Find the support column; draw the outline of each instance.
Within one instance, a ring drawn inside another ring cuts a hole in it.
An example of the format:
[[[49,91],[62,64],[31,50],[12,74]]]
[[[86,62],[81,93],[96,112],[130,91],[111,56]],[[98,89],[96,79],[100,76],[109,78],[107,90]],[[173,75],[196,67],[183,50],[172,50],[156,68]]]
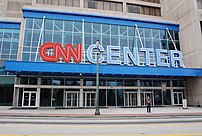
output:
[[[36,5],[36,0],[32,0],[32,5]]]
[[[137,106],[141,106],[141,95],[140,90],[141,92],[140,87],[140,80],[137,80],[138,87],[137,100]]]
[[[19,93],[19,88],[14,86],[17,84],[19,84],[19,79],[21,78],[16,76],[14,81],[14,85],[13,98],[13,107],[16,108],[18,107],[18,103]]]
[[[25,25],[26,19],[24,18],[21,23],[20,33],[18,47],[18,51],[17,60],[20,61],[22,60],[22,56],[23,44],[24,35],[25,29]]]
[[[80,8],[84,8],[84,0],[80,0]]]
[[[37,100],[36,106],[39,107],[40,107],[40,89],[41,91],[40,87],[41,83],[41,78],[39,76],[37,83],[37,98],[36,102]]]
[[[126,13],[127,11],[127,7],[126,0],[124,0],[123,3],[123,12]]]
[[[172,80],[170,80],[170,84],[171,88],[170,93],[171,91],[171,105],[174,105],[174,97],[173,88],[173,84]]]
[[[80,99],[79,107],[83,107],[83,78],[80,78],[80,97],[79,95]]]

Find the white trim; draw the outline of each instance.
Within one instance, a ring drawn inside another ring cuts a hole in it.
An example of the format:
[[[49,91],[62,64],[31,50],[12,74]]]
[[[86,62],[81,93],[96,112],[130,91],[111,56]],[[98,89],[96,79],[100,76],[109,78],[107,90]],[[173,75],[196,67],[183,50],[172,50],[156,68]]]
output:
[[[38,44],[35,58],[35,63],[37,60],[39,50],[39,48],[41,41],[42,33],[44,29],[45,17],[44,15],[43,17],[42,24],[40,32]],[[30,52],[30,54],[31,54],[31,53]]]

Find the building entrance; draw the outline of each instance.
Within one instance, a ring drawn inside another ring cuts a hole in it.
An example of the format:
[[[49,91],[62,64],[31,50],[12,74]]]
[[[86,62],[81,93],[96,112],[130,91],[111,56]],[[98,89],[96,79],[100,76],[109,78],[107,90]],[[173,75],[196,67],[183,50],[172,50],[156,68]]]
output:
[[[67,91],[69,92],[65,91],[64,94],[64,104],[63,104],[65,108],[69,107],[67,108],[75,107],[79,107],[79,92],[71,92]]]
[[[125,99],[124,97],[125,101],[125,106],[129,107],[136,106],[137,106],[137,92],[125,92]]]
[[[174,92],[174,104],[177,105],[181,105],[182,104],[183,94],[182,92]]]
[[[90,107],[95,106],[96,100],[96,92],[84,92],[84,106],[86,107]]]
[[[162,97],[163,93],[162,90],[158,89],[157,89],[155,90],[154,91],[154,105],[163,105],[163,95]]]
[[[29,91],[24,91],[23,94],[22,107],[36,107],[36,105],[37,99],[36,101],[37,97],[37,92]]]
[[[106,90],[107,98],[107,106],[124,106],[124,91],[121,89],[115,89],[117,90],[113,89],[108,89]]]
[[[141,104],[142,106],[146,106],[147,105],[146,101],[147,97],[150,97],[152,103],[151,103],[153,106],[153,92],[148,91],[146,92],[141,92]]]

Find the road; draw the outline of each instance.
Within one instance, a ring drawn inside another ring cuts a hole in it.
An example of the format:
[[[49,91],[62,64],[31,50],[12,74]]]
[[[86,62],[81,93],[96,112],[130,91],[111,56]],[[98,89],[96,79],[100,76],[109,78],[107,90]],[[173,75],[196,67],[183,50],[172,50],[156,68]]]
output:
[[[59,136],[63,135],[68,136],[90,136],[88,135],[95,136],[202,136],[202,116],[196,116],[164,117],[104,117],[94,117],[90,118],[68,117],[20,117],[0,116],[0,136],[45,136],[43,135],[52,136]]]

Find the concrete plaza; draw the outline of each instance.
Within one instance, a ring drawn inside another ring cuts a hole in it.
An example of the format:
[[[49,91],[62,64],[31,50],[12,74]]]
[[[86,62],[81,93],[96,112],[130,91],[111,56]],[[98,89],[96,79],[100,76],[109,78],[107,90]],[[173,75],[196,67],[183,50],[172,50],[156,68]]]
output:
[[[100,108],[100,112],[102,117],[109,116],[113,117],[114,116],[135,116],[139,117],[150,116],[188,116],[195,115],[199,116],[202,115],[202,107],[189,107],[186,109],[181,108],[183,107],[173,106],[169,107],[152,107],[152,111],[151,113],[147,113],[146,111],[146,107],[136,108],[124,108],[114,107],[104,108]],[[33,116],[50,117],[59,117],[59,116],[63,117],[67,116],[80,117],[87,117],[96,116],[95,113],[95,108],[85,108],[67,109],[63,109],[47,108],[27,109],[14,109],[10,107],[0,107],[0,116]]]

